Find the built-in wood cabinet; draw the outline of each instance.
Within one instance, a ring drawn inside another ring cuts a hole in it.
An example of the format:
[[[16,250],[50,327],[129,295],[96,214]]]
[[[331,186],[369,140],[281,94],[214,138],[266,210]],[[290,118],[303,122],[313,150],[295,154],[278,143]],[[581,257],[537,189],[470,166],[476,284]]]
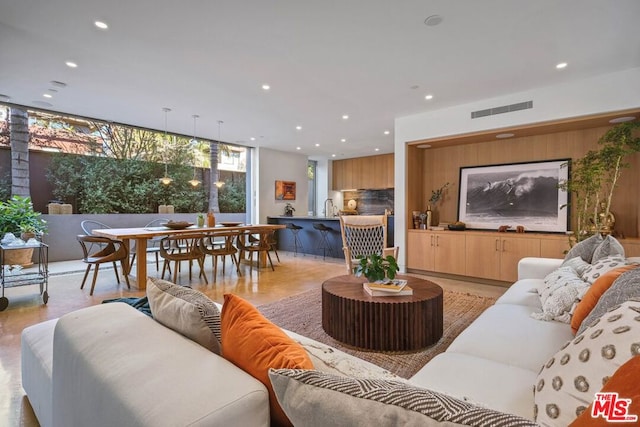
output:
[[[332,190],[359,189],[382,189],[394,187],[394,159],[393,154],[385,154],[387,155],[371,156],[333,161],[332,184]]]
[[[440,233],[421,230],[410,230],[407,237],[407,264],[412,268],[428,271],[462,275],[466,275],[465,260],[465,236],[455,234],[451,232],[444,232]]]
[[[512,282],[517,280],[517,265],[519,260],[527,256],[540,257],[540,238],[510,237],[500,233],[492,233],[488,235],[481,235],[471,234],[466,236],[465,253],[467,269],[465,275],[489,279]]]
[[[458,275],[511,283],[517,280],[517,272],[518,262],[525,257],[564,258],[566,251],[570,248],[567,236],[561,234],[515,233],[505,233],[477,231],[438,231],[410,229],[407,233],[407,269]],[[640,239],[619,239],[625,250],[626,256],[640,256]]]

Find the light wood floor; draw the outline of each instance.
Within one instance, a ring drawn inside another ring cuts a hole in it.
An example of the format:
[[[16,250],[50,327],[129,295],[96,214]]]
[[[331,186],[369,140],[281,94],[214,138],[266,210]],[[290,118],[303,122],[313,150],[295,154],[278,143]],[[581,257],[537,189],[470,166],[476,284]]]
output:
[[[42,304],[37,285],[6,289],[6,295],[10,300],[8,309],[0,313],[0,426],[39,426],[21,385],[20,360],[20,333],[26,327],[50,319],[57,318],[71,311],[101,303],[104,299],[143,296],[144,292],[133,289],[128,291],[124,282],[120,285],[116,283],[113,270],[105,269],[100,271],[94,295],[89,297],[90,276],[84,290],[79,290],[85,266],[80,262],[53,263],[50,267],[49,293],[50,299],[46,306]],[[320,286],[325,279],[346,273],[343,260],[309,256],[294,256],[289,253],[280,253],[281,263],[273,257],[276,270],[266,269],[255,270],[250,274],[248,265],[241,265],[241,278],[236,274],[228,263],[225,276],[219,269],[217,279],[213,284],[211,264],[207,260],[206,271],[210,282],[207,286],[203,280],[188,281],[188,269],[184,268],[177,283],[188,284],[203,292],[217,302],[222,302],[224,293],[233,293],[241,296],[256,305],[264,304]],[[456,280],[419,276],[427,278],[447,289],[487,296],[500,296],[506,288]],[[154,264],[149,264],[149,276],[157,275]],[[194,279],[198,274],[197,266],[194,270]]]

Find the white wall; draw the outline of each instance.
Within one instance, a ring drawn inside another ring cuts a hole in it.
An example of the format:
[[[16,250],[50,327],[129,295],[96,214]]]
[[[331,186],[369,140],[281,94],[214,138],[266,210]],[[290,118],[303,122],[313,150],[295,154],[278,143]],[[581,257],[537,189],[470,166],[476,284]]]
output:
[[[394,142],[395,150],[395,244],[400,247],[398,263],[402,271],[406,271],[406,201],[406,178],[405,174],[407,142],[451,135],[455,135],[522,125],[636,108],[640,106],[640,67],[628,70],[531,90],[434,111],[396,118]],[[474,119],[470,119],[471,111],[533,100],[533,109]]]
[[[255,188],[258,203],[256,207],[256,222],[267,223],[267,216],[276,216],[283,215],[285,206],[288,201],[295,209],[294,215],[306,216],[308,209],[308,193],[307,156],[299,154],[274,150],[265,148],[257,148],[256,153],[256,173]],[[296,200],[289,201],[275,200],[275,180],[292,181],[296,182]]]

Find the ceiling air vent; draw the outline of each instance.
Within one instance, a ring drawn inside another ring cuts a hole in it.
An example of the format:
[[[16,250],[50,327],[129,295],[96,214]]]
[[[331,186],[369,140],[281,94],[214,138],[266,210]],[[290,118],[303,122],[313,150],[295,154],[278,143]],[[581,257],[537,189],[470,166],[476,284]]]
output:
[[[533,108],[533,101],[527,101],[514,104],[496,107],[483,110],[476,111],[471,113],[471,117],[472,119],[494,115],[517,111],[527,109]]]

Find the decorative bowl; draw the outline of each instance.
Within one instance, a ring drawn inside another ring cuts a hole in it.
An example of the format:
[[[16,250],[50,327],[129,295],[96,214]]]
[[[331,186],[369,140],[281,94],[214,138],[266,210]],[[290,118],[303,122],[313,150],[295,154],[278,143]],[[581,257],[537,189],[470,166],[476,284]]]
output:
[[[170,221],[161,225],[176,230],[184,229],[193,225],[194,224],[189,222],[183,221],[179,221],[173,222],[175,221]]]

